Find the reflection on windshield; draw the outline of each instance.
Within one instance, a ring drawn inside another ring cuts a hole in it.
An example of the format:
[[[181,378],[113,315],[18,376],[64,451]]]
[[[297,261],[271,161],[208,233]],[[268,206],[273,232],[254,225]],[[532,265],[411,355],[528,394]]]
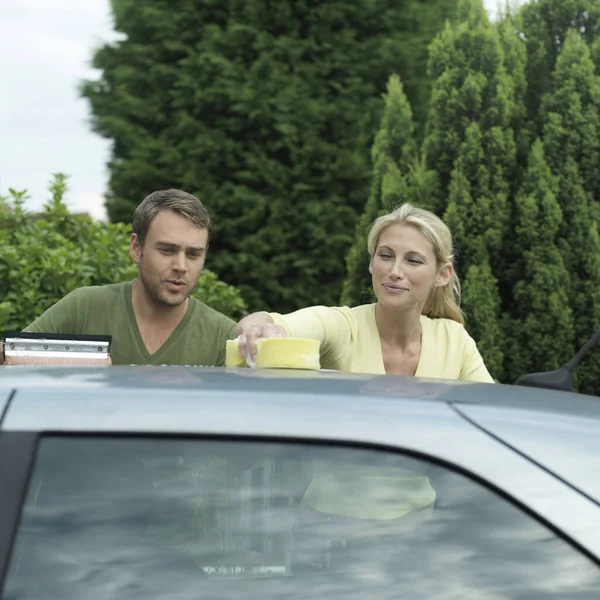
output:
[[[367,599],[448,599],[467,598],[572,599],[600,597],[599,569],[559,538],[498,496],[460,475],[418,459],[387,452],[342,447],[165,439],[49,438],[42,442],[2,599],[8,600],[193,599],[206,598]]]

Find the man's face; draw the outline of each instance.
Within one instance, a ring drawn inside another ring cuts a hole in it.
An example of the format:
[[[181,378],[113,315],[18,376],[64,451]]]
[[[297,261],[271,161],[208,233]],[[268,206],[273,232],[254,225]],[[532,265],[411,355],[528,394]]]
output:
[[[170,306],[177,306],[184,302],[196,286],[204,264],[208,243],[208,229],[198,227],[182,216],[171,210],[161,210],[151,223],[143,246],[139,244],[136,234],[132,234],[130,242],[130,255],[138,265],[139,279],[149,297],[158,304]]]

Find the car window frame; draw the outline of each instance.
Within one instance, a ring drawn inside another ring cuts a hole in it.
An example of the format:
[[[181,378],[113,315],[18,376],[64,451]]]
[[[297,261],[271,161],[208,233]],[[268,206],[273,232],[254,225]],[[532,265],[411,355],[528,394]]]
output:
[[[29,488],[29,484],[36,460],[37,453],[42,435],[38,432],[26,431],[0,431],[0,594],[2,593],[3,585],[8,569],[23,509]]]
[[[34,432],[0,431],[0,483],[5,480],[10,482],[10,493],[0,496],[0,515],[8,515],[8,519],[0,519],[0,598],[3,590],[11,556],[17,540],[17,533],[41,442],[46,437],[64,438],[145,439],[149,440],[164,439],[178,441],[185,440],[227,442],[297,444],[320,446],[334,446],[338,448],[363,449],[415,458],[458,474],[483,487],[545,527],[574,550],[600,568],[600,559],[574,539],[522,502],[483,477],[443,458],[409,448],[369,442],[360,442],[349,440],[330,440],[244,434],[187,433],[179,434],[171,432],[163,434],[154,432],[124,431],[112,432],[79,431],[50,431]]]

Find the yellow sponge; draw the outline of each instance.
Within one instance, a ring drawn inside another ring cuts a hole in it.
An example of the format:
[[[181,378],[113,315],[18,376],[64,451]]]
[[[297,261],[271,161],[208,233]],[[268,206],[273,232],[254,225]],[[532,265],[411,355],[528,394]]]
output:
[[[258,340],[255,368],[281,368],[315,370],[320,370],[319,341],[314,339],[285,337],[275,337]],[[238,341],[228,339],[226,347],[226,367],[248,367],[247,361],[240,355]]]
[[[248,365],[245,359],[241,355],[239,351],[239,346],[238,341],[234,340],[227,340],[226,345],[226,367],[247,367]]]

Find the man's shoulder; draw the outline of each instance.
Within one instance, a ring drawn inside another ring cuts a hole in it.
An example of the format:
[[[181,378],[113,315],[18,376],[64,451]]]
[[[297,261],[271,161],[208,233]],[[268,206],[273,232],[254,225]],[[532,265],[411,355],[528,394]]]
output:
[[[197,298],[190,296],[190,301],[193,305],[193,312],[191,318],[192,320],[200,325],[205,326],[229,329],[230,328],[235,327],[235,322],[229,317],[206,304]]]
[[[76,288],[67,294],[57,302],[45,310],[42,315],[37,318],[24,329],[28,331],[38,331],[52,333],[85,333],[86,326],[91,323],[97,328],[102,319],[107,320],[113,319],[117,311],[115,309],[120,299],[125,297],[127,283],[99,286],[84,286]]]
[[[131,281],[117,283],[93,286],[84,286],[77,288],[71,292],[68,296],[79,302],[96,302],[109,301],[124,294],[127,289],[131,287]]]

